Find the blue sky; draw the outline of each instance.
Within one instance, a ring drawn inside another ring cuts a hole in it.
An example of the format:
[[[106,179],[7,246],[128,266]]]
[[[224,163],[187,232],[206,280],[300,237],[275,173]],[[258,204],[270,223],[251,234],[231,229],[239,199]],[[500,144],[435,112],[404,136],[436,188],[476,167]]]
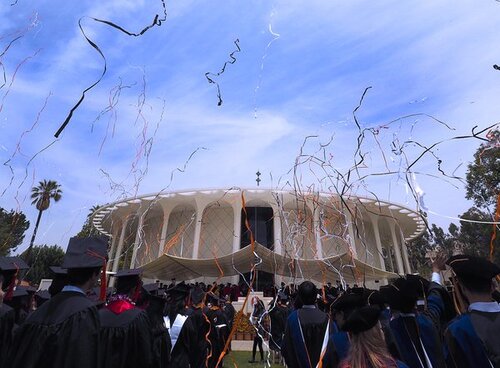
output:
[[[429,114],[448,124],[454,131],[423,115],[402,119],[379,131],[378,143],[368,135],[362,147],[366,155],[365,182],[354,180],[353,194],[377,193],[380,197],[416,207],[403,177],[396,175],[370,176],[383,170],[404,171],[406,165],[391,150],[391,142],[416,141],[425,145],[469,133],[474,125],[484,128],[500,120],[500,73],[491,67],[500,61],[497,29],[500,19],[500,3],[493,1],[342,1],[167,1],[167,21],[135,39],[88,18],[81,20],[86,33],[106,54],[108,71],[101,83],[92,89],[57,142],[53,135],[84,88],[97,79],[103,68],[102,60],[81,35],[77,21],[85,15],[108,20],[135,32],[148,24],[161,9],[160,1],[19,1],[16,5],[0,8],[0,43],[3,50],[17,36],[22,35],[0,59],[6,70],[6,84],[0,91],[0,159],[3,164],[14,154],[21,137],[20,149],[8,164],[0,167],[0,206],[24,211],[33,225],[37,215],[27,196],[32,185],[43,179],[57,180],[62,186],[64,197],[43,215],[37,243],[66,245],[69,237],[78,232],[90,207],[126,196],[154,192],[164,188],[253,187],[257,168],[263,173],[261,186],[274,187],[291,179],[289,173],[305,137],[314,134],[303,149],[313,155],[319,144],[333,138],[326,150],[332,167],[344,172],[352,166],[358,132],[352,113],[366,87],[371,86],[357,115],[362,127],[376,127],[410,114]],[[469,207],[461,181],[447,182],[439,175],[435,160],[428,154],[412,168],[430,211],[430,221],[445,226]],[[464,140],[440,144],[435,153],[443,160],[443,168],[462,177],[480,141]],[[301,165],[301,184],[329,190],[324,178],[334,170]],[[224,103],[217,107],[216,85],[207,83],[205,72],[217,73],[234,49],[237,38],[242,51],[217,79]],[[109,104],[110,95],[121,82],[121,96],[111,112],[99,115]],[[201,146],[182,173],[176,173],[170,184],[171,171],[183,166],[191,153]],[[422,150],[409,146],[403,152],[411,162]],[[30,161],[35,154],[54,141],[52,145]],[[112,187],[104,172],[120,187]],[[152,148],[148,158],[144,155],[145,147]]]

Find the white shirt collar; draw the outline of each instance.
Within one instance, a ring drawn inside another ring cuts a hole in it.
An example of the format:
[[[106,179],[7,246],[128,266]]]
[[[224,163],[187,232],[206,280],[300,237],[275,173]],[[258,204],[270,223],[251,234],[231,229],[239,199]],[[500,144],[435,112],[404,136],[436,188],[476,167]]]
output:
[[[86,294],[83,290],[76,286],[72,285],[67,285],[63,287],[62,292],[69,291],[78,292],[82,294],[86,295]]]
[[[314,309],[317,307],[314,305],[304,305],[303,304],[302,309]]]
[[[477,302],[470,304],[468,310],[471,311],[476,311],[494,313],[500,313],[500,304],[494,301],[490,302]]]

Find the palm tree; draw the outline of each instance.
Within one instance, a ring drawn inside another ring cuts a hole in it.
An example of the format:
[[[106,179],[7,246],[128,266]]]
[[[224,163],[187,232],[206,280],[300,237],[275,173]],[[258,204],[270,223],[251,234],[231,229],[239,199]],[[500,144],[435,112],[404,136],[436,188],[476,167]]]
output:
[[[85,237],[96,236],[100,235],[100,232],[93,226],[92,221],[92,217],[97,210],[102,206],[100,205],[95,205],[90,208],[90,209],[85,222],[81,230],[76,236],[79,237]]]
[[[33,200],[31,204],[36,206],[39,212],[32,237],[30,242],[29,251],[33,246],[36,235],[43,211],[48,210],[52,198],[56,202],[60,200],[62,195],[62,191],[59,184],[55,181],[49,180],[40,181],[38,186],[32,188],[32,192],[31,197]]]

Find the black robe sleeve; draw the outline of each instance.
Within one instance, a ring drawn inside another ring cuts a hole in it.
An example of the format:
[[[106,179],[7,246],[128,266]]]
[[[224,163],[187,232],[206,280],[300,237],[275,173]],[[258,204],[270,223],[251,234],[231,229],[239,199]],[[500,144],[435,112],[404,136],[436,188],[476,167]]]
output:
[[[151,328],[151,324],[145,311],[138,309],[132,309],[116,314],[105,308],[99,311],[101,323],[101,346],[100,355],[101,367],[124,368],[141,367],[148,368],[152,366],[153,358],[153,349]]]
[[[169,367],[175,368],[179,367],[202,368],[206,367],[206,363],[208,352],[208,346],[207,335],[210,327],[201,309],[194,309],[184,324],[178,337],[176,344],[172,350],[171,359]]]
[[[100,323],[96,307],[85,295],[75,292],[61,292],[30,315],[23,325],[16,330],[9,354],[9,368],[64,368],[68,367],[77,368],[100,368],[98,357],[99,353],[99,337]]]
[[[14,325],[15,315],[15,311],[10,307],[4,304],[0,304],[0,368],[8,367],[7,360],[7,355],[9,348],[11,344],[12,336],[12,332]]]

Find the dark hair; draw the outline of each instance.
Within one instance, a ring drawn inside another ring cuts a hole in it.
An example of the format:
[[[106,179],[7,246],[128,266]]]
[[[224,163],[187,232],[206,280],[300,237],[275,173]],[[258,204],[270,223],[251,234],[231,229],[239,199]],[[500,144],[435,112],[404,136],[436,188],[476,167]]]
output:
[[[116,293],[119,294],[128,294],[132,289],[136,288],[140,280],[140,277],[136,275],[132,275],[134,276],[119,277],[117,278],[116,287]]]
[[[68,285],[82,285],[89,280],[94,276],[100,272],[101,268],[100,266],[98,267],[84,268],[68,269],[67,278],[68,276]]]
[[[317,289],[315,285],[310,281],[305,281],[299,285],[298,290],[298,294],[300,298],[304,305],[311,305],[315,304],[317,297]]]
[[[67,275],[56,275],[52,281],[51,285],[49,286],[48,291],[51,296],[52,297],[59,293],[63,288],[63,287],[67,285],[68,281],[67,279]]]
[[[491,289],[492,281],[487,279],[470,277],[465,278],[459,277],[458,278],[459,282],[467,289],[471,291],[482,293],[491,293]]]

